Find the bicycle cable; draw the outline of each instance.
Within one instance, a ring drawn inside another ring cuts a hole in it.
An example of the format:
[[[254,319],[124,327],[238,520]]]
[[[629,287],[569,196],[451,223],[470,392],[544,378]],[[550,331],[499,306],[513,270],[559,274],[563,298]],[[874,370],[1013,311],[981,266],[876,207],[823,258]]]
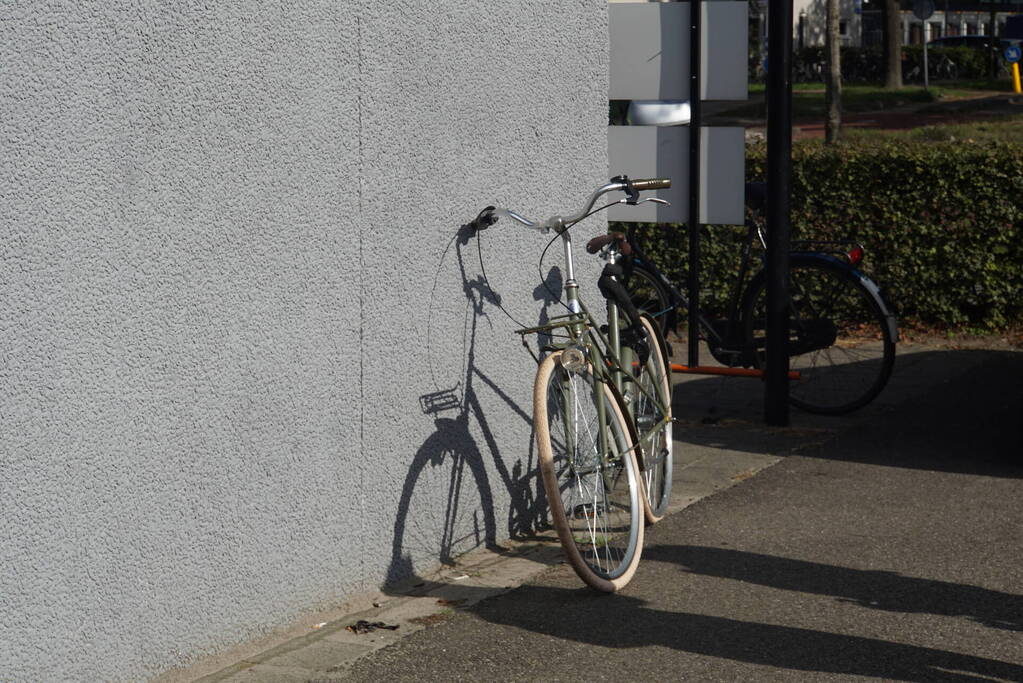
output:
[[[588,213],[567,225],[549,241],[541,253],[538,265],[538,272],[540,276],[540,282],[552,297],[552,300],[571,312],[560,296],[551,289],[543,275],[542,268],[543,259],[551,246],[563,233],[587,218],[618,203],[617,201],[603,206]],[[477,248],[482,278],[488,289],[499,299],[498,295],[491,285],[485,270],[480,236],[481,230],[476,230]],[[496,305],[510,320],[523,329],[531,327],[519,321],[507,311],[502,304],[498,303]]]
[[[500,298],[490,283],[485,270],[483,259],[480,234],[482,230],[475,230],[476,234],[477,248],[483,281],[499,302]],[[496,303],[497,308],[503,312],[511,321],[521,328],[527,328],[531,326],[522,323],[509,313],[501,303]]]
[[[538,263],[538,271],[541,283],[548,292],[554,298],[552,299],[571,313],[571,309],[562,300],[559,295],[552,290],[547,284],[546,278],[544,278],[542,268],[543,260],[546,254],[549,249],[562,233],[569,230],[580,222],[600,211],[604,210],[618,203],[617,201],[603,206],[588,213],[564,227],[563,231],[556,234],[547,244],[541,253]]]

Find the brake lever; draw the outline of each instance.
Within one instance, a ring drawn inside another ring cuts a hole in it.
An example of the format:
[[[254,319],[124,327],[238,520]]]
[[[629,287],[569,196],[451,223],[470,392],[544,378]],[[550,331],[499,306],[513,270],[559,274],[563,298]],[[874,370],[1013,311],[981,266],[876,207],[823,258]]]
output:
[[[493,206],[489,206],[481,210],[477,217],[467,225],[473,230],[478,232],[487,228],[497,222],[498,217],[494,215],[495,207]]]
[[[635,206],[647,202],[651,202],[667,206],[671,206],[670,202],[661,198],[649,197],[634,203],[629,201],[627,198],[619,199],[615,204],[627,204]]]

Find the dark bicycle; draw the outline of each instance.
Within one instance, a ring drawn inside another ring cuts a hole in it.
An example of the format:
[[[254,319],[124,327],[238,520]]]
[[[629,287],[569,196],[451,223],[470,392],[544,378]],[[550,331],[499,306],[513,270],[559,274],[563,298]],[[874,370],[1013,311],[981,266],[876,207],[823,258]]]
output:
[[[857,268],[866,254],[861,244],[818,241],[793,242],[790,253],[788,317],[790,369],[799,374],[790,384],[791,404],[809,412],[834,415],[846,413],[866,405],[882,391],[893,369],[898,330],[895,317],[877,284]],[[765,355],[766,279],[763,268],[751,276],[756,241],[766,248],[762,217],[766,202],[766,183],[751,183],[746,186],[747,215],[745,240],[740,259],[739,274],[724,317],[711,319],[699,315],[700,334],[716,361],[728,367],[763,368]],[[633,227],[627,233],[634,252],[626,284],[636,306],[658,319],[666,333],[675,329],[680,321],[679,310],[688,308],[687,298],[644,252]]]

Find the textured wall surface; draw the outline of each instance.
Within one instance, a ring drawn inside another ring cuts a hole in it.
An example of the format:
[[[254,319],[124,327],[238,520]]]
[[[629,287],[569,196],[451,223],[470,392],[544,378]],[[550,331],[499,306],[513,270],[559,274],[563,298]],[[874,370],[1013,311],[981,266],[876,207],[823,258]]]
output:
[[[530,525],[538,513],[529,413],[533,365],[497,302],[525,324],[536,324],[550,300],[536,265],[544,240],[534,232],[494,229],[484,235],[482,250],[493,291],[483,284],[477,243],[457,239],[458,227],[490,202],[540,217],[575,208],[584,194],[606,179],[606,0],[487,2],[483,0],[191,3],[4,3],[0,26],[0,679],[137,681],[286,624],[301,614],[434,566],[447,556],[504,538]]]

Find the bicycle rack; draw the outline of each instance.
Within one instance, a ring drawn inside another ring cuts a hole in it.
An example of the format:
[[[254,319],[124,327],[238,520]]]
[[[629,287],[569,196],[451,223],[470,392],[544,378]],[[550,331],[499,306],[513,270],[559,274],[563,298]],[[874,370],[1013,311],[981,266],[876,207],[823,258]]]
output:
[[[711,375],[764,378],[764,370],[745,368],[736,368],[713,366],[696,366],[692,367],[679,364],[671,364],[672,373],[688,374]],[[801,379],[801,373],[798,371],[788,371],[788,379],[797,380]]]

